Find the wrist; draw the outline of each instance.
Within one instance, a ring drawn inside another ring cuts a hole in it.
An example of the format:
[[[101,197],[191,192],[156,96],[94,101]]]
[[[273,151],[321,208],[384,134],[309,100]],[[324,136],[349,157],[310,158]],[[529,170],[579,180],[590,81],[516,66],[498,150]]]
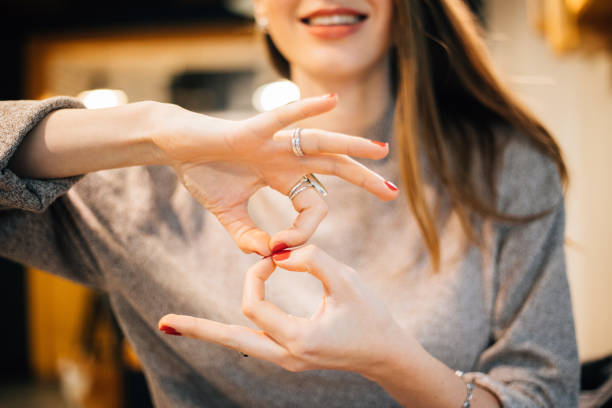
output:
[[[187,110],[177,105],[164,103],[153,103],[149,108],[149,124],[146,139],[150,144],[158,164],[176,166],[183,163],[194,162],[202,163],[213,161],[223,161],[229,158],[233,160],[237,157],[230,147],[227,141],[230,134],[235,133],[239,122],[209,116]]]
[[[377,370],[373,370],[364,375],[369,379],[375,382],[384,389],[397,401],[403,406],[418,407],[435,407],[458,406],[466,400],[466,384],[449,368],[430,354],[410,335],[403,339],[405,346],[398,345],[387,353],[385,361]],[[496,405],[488,405],[489,400],[485,406],[498,406]]]
[[[159,143],[160,136],[167,134],[171,131],[168,124],[168,118],[172,117],[175,110],[180,108],[174,105],[152,101],[144,101],[130,104],[135,111],[136,120],[132,124],[129,138],[126,142],[130,145],[132,150],[137,153],[133,156],[138,158],[136,165],[171,165],[173,161]]]
[[[416,368],[415,366],[423,357],[420,353],[427,353],[412,337],[402,333],[401,335],[393,337],[392,342],[384,347],[382,355],[378,363],[369,366],[361,372],[362,375],[382,386],[402,377],[410,380],[407,376],[412,375]]]

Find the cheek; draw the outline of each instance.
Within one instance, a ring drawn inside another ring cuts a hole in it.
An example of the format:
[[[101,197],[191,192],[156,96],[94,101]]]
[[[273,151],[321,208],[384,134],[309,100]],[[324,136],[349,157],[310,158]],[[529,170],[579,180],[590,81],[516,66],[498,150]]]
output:
[[[292,50],[299,47],[295,45],[305,42],[299,36],[299,28],[297,20],[295,16],[295,8],[288,7],[289,0],[283,0],[281,1],[268,1],[266,16],[268,20],[267,32],[272,38],[276,46],[279,50],[288,60],[292,60]]]
[[[381,47],[388,47],[391,41],[391,34],[393,22],[393,14],[394,6],[393,4],[395,0],[370,0],[373,8],[377,10],[377,20],[376,24],[377,36],[380,40]]]

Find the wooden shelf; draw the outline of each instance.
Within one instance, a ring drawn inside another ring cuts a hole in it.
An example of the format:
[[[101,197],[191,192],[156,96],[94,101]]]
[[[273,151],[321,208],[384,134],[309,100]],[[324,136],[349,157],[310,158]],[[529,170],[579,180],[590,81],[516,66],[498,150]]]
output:
[[[600,48],[609,48],[612,43],[612,0],[527,0],[528,8],[531,22],[546,38],[551,48],[558,54],[563,54],[584,47],[593,49]]]
[[[565,2],[569,11],[575,15],[579,15],[593,3],[597,1],[593,0],[565,0]]]

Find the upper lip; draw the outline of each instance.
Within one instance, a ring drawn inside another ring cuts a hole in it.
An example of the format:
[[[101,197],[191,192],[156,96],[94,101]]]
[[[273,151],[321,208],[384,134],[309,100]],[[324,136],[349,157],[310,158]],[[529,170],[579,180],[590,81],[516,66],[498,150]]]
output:
[[[354,15],[367,17],[367,13],[357,10],[349,8],[343,7],[336,7],[330,8],[319,9],[308,14],[301,16],[299,20],[305,20],[313,18],[319,16],[336,15],[340,14],[349,15]]]

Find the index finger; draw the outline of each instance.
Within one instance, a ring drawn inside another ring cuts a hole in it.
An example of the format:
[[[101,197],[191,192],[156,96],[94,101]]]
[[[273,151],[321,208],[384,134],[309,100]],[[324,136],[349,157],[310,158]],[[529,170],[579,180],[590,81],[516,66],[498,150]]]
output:
[[[249,269],[246,274],[244,284],[242,307],[243,314],[251,320],[266,333],[282,345],[286,345],[291,343],[295,339],[300,328],[300,324],[305,320],[294,316],[290,316],[271,302],[265,300],[265,282],[274,271],[275,265],[270,258],[264,258]]]
[[[269,235],[258,227],[249,215],[247,203],[242,203],[223,212],[213,211],[213,213],[224,227],[241,250],[246,253],[255,252],[262,256],[268,255],[270,251],[268,247]]]
[[[246,121],[253,123],[253,128],[264,137],[270,137],[278,131],[298,121],[327,112],[335,107],[337,103],[337,97],[334,93],[322,96],[307,98],[294,102],[288,104],[267,112],[262,113]]]

